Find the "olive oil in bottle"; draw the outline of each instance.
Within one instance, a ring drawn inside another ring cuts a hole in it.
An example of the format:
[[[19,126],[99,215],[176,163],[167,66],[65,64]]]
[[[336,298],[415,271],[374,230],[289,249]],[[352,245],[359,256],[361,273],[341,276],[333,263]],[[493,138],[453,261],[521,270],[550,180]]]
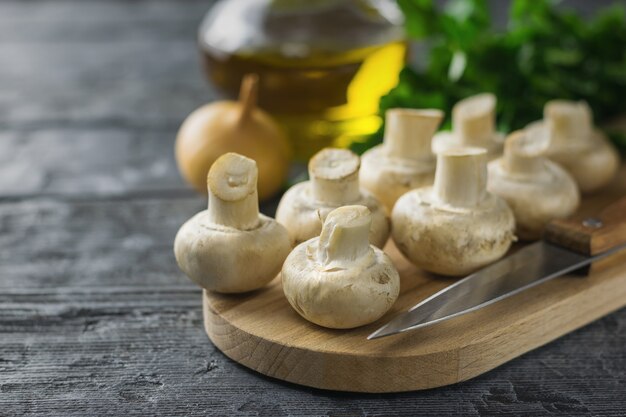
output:
[[[397,83],[399,73],[405,61],[406,49],[398,11],[393,1],[315,0],[259,0],[258,4],[247,0],[227,0],[218,3],[208,14],[200,30],[199,37],[202,59],[208,76],[215,86],[228,96],[235,96],[243,76],[248,73],[256,73],[260,76],[259,105],[276,117],[288,134],[298,159],[305,160],[322,147],[329,146],[345,147],[378,129],[382,121],[377,113],[379,99]]]

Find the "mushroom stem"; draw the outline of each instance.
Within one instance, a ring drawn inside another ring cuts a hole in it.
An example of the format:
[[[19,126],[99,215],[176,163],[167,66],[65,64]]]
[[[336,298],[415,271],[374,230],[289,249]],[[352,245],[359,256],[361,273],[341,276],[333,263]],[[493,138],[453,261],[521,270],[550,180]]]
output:
[[[479,204],[484,198],[486,194],[487,174],[486,162],[487,162],[486,150],[481,148],[459,148],[445,151],[438,154],[434,185],[434,195],[439,202],[455,207],[473,207]]]
[[[506,171],[512,174],[528,175],[530,174],[539,172],[542,168],[544,159],[539,156],[529,156],[520,154],[515,151],[505,150],[503,160],[504,167]]]
[[[358,200],[360,195],[359,188],[358,175],[355,174],[350,177],[346,178],[341,181],[337,180],[331,180],[319,177],[311,176],[312,189],[314,197],[318,201],[325,202],[331,204],[342,204],[344,201],[349,202],[353,202]]]
[[[257,228],[259,221],[259,213],[257,187],[258,170],[255,161],[234,153],[228,153],[217,160],[210,169],[207,180],[208,188],[208,215],[211,222],[240,230],[251,230]]]
[[[569,146],[573,143],[585,143],[588,137],[592,134],[593,128],[593,120],[592,113],[587,103],[583,101],[578,102],[574,102],[563,100],[553,100],[546,104],[544,110],[544,117],[548,131],[553,145],[560,146]]]
[[[368,237],[371,224],[371,212],[364,206],[354,205],[352,206],[344,206],[334,210],[327,217],[324,223],[317,248],[317,261],[326,268],[346,268],[371,251]]]
[[[258,226],[259,218],[258,198],[256,193],[238,201],[228,201],[222,200],[216,195],[209,191],[209,218],[213,223],[241,230],[253,230]]]
[[[523,131],[517,131],[508,136],[505,142],[504,151],[502,162],[506,171],[512,174],[529,175],[538,173],[543,169],[544,159],[538,152],[526,151],[524,147],[525,137]]]
[[[358,173],[360,164],[359,157],[350,151],[342,149],[327,148],[317,153],[309,162],[309,173],[313,198],[318,201],[335,205],[342,205],[346,203],[357,201],[360,197],[360,193]]]
[[[458,132],[459,141],[462,146],[471,146],[488,148],[490,140],[495,133],[495,112],[496,100],[494,94],[484,93],[462,100],[454,106],[452,114],[453,129]]]
[[[245,121],[250,115],[256,106],[258,93],[258,86],[259,78],[257,74],[248,74],[244,76],[240,89],[239,101],[241,104],[241,112],[238,120],[240,124]]]
[[[387,154],[392,157],[404,158],[408,158],[417,160],[432,157],[431,140],[443,118],[443,114],[440,110],[430,109],[421,110],[401,109],[389,109],[386,113],[384,144]]]

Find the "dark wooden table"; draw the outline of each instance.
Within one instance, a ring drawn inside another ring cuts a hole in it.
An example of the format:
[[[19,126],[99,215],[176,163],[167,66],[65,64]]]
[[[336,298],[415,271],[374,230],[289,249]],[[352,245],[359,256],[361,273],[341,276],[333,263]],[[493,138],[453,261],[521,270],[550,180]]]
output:
[[[173,142],[178,125],[191,110],[215,96],[200,75],[194,42],[195,30],[210,1],[99,1],[63,0],[41,1],[4,0],[0,4],[0,415],[230,415],[255,416],[310,415],[518,415],[626,415],[626,310],[616,313],[472,381],[441,389],[393,395],[360,395],[320,391],[271,380],[230,361],[212,346],[202,328],[200,291],[177,270],[172,252],[173,237],[180,224],[206,204],[182,183],[173,161]]]

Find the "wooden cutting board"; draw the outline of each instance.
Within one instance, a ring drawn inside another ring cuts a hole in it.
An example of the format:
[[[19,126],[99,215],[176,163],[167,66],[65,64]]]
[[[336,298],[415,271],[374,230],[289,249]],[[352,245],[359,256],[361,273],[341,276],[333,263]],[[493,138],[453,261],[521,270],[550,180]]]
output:
[[[626,305],[626,255],[624,251],[595,264],[587,276],[563,276],[478,311],[428,327],[399,335],[368,341],[365,337],[397,314],[406,310],[421,300],[452,283],[454,279],[437,277],[420,270],[404,259],[390,240],[385,249],[397,266],[401,277],[401,295],[391,311],[374,324],[351,330],[333,330],[320,327],[304,320],[289,305],[283,294],[279,276],[265,289],[242,295],[223,295],[205,292],[203,298],[205,329],[212,342],[228,357],[263,374],[298,384],[325,389],[375,393],[417,390],[442,386],[470,379],[587,324]],[[621,169],[618,177],[606,191],[585,200],[581,212],[591,214],[626,194],[626,166]]]

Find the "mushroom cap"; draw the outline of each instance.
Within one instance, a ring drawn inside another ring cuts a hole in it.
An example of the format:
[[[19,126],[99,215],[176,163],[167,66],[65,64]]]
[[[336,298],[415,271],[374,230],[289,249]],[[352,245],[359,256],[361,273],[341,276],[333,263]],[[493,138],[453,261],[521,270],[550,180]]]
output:
[[[435,156],[427,159],[417,160],[406,158],[397,158],[387,155],[382,144],[372,148],[363,154],[361,160],[362,168],[360,172],[360,184],[378,199],[390,213],[395,203],[400,196],[413,189],[425,186],[432,185],[434,179],[435,165]]]
[[[545,122],[539,121],[529,124],[524,130],[525,134],[531,140],[541,141],[546,140],[550,143],[545,155],[565,168],[574,178],[579,188],[582,193],[592,193],[606,186],[615,176],[619,168],[620,160],[619,153],[604,134],[596,129],[592,130],[590,135],[572,141],[558,140],[552,137],[549,129]]]
[[[292,248],[290,239],[285,228],[269,217],[259,214],[259,227],[252,230],[243,231],[211,223],[208,218],[208,211],[206,210],[197,214],[186,222],[177,233],[174,245],[175,256],[180,269],[195,282],[205,289],[223,293],[239,293],[257,289],[267,284],[279,273],[283,263]]]
[[[542,169],[534,171],[528,175],[513,175],[504,168],[502,159],[498,159],[489,163],[488,167],[489,173],[488,190],[506,201],[514,214],[516,225],[516,235],[523,240],[532,240],[540,238],[548,222],[554,219],[567,217],[573,214],[579,205],[580,199],[578,188],[573,178],[559,165],[545,158],[541,158]]]
[[[357,262],[353,268],[324,270],[314,258],[320,238],[316,237],[297,246],[286,259],[282,271],[282,280],[285,296],[294,309],[304,318],[321,326],[340,329],[352,328],[371,323],[384,315],[394,303],[399,295],[400,281],[399,276],[389,257],[381,250],[372,246],[373,256],[368,258],[370,262],[361,263]]]
[[[292,186],[283,196],[276,211],[276,220],[286,228],[292,240],[296,245],[319,235],[322,229],[322,224],[330,212],[340,206],[340,204],[332,205],[317,201],[312,194],[310,180]],[[367,192],[361,190],[360,198],[351,204],[363,205],[372,212],[372,226],[370,232],[370,243],[380,248],[384,246],[388,239],[390,231],[389,219],[384,207],[378,200]]]
[[[410,261],[419,267],[438,274],[456,276],[466,275],[502,257],[509,248],[514,238],[514,217],[510,209],[501,198],[488,194],[479,206],[471,208],[458,208],[439,205],[433,197],[433,187],[426,187],[408,192],[397,201],[392,212],[392,237],[398,248]]]

